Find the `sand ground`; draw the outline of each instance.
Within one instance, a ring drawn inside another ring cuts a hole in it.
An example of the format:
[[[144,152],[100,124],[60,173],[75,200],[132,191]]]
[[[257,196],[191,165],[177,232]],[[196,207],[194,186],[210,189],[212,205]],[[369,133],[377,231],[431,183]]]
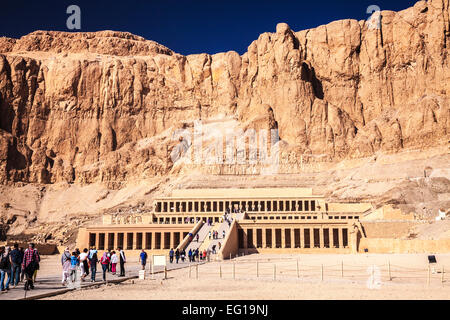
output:
[[[213,299],[223,300],[250,299],[262,300],[273,299],[400,299],[450,299],[450,277],[445,271],[450,269],[450,254],[435,255],[438,263],[430,268],[430,280],[428,285],[428,262],[426,254],[403,254],[331,255],[310,254],[306,255],[251,255],[224,262],[213,262],[199,266],[197,280],[195,267],[191,269],[189,278],[189,268],[169,272],[167,280],[163,280],[161,275],[157,275],[156,279],[132,280],[116,285],[108,285],[93,289],[82,289],[48,299],[64,300],[68,299],[81,300],[113,299],[152,300],[178,299],[182,300]],[[444,268],[444,282],[442,282],[442,265]],[[389,268],[393,279],[389,281]],[[299,271],[297,275],[297,259],[299,263]],[[323,280],[321,278],[323,264]],[[258,267],[258,277],[256,272]]]

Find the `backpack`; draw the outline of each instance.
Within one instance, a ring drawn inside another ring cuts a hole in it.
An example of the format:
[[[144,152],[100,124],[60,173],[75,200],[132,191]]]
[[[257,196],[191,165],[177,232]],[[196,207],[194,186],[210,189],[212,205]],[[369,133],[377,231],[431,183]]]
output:
[[[9,253],[5,258],[4,256],[3,254],[2,254],[0,262],[0,269],[8,269],[8,263]]]

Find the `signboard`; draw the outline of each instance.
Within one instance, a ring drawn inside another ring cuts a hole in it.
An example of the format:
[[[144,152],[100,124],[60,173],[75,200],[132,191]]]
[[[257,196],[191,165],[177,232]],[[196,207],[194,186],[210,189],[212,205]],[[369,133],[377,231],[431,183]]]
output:
[[[164,255],[153,255],[153,266],[165,266],[166,264],[166,256]]]

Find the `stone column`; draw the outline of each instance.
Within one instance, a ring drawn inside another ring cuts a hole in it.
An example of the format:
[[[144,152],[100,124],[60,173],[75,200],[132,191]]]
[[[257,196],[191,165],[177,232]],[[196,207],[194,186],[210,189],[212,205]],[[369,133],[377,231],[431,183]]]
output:
[[[322,225],[319,230],[319,244],[320,248],[324,248],[324,231]]]
[[[291,233],[291,248],[295,248],[295,229],[293,226],[291,229],[290,235]]]
[[[249,229],[242,229],[243,231],[243,247],[246,251],[248,248],[248,242],[247,244],[248,240],[247,231]]]
[[[272,228],[272,248],[276,248],[276,231],[275,233],[276,229],[274,228]]]
[[[132,249],[135,250],[137,249],[137,232],[133,232],[133,236]]]
[[[306,241],[305,234],[305,230],[309,228],[304,227],[302,228],[301,229],[301,246],[302,248],[306,248]]]
[[[154,232],[149,233],[151,234],[151,246],[150,246],[151,248],[149,249],[154,250],[156,247],[156,233]]]
[[[174,232],[170,232],[170,243],[169,247],[172,248],[174,248],[175,251],[175,234]]]
[[[286,248],[286,243],[285,230],[286,230],[285,228],[281,228],[281,248]]]
[[[95,243],[95,247],[98,251],[100,240],[99,242],[100,238],[100,233],[98,232],[94,233],[96,234]]]
[[[114,250],[117,250],[118,244],[118,233],[116,232],[114,232],[114,236],[113,247]]]
[[[262,228],[262,248],[267,248],[266,237],[266,228]]]
[[[338,244],[338,248],[343,248],[343,233],[342,228],[338,228],[338,239],[339,243]]]
[[[105,239],[104,243],[105,245],[105,249],[106,251],[109,247],[109,232],[105,232]]]

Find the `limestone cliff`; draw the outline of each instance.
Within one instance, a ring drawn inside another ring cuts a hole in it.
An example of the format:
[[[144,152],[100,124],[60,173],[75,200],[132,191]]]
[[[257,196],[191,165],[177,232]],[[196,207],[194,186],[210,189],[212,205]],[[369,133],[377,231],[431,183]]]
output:
[[[89,33],[73,33],[37,31],[18,39],[0,38],[0,184],[14,181],[46,183],[65,182],[87,183],[102,182],[115,183],[167,174],[173,165],[169,154],[177,141],[171,136],[175,129],[190,126],[193,120],[232,117],[244,126],[253,123],[265,128],[278,127],[281,138],[297,158],[301,154],[324,155],[333,161],[369,156],[377,152],[393,153],[406,149],[423,149],[448,143],[450,78],[449,49],[450,41],[449,0],[418,1],[413,7],[400,12],[382,11],[380,29],[369,29],[366,21],[346,20],[337,21],[313,29],[295,32],[281,22],[274,33],[264,33],[248,47],[248,51],[242,56],[232,51],[213,55],[199,54],[184,56],[156,43],[128,33],[108,31]]]

